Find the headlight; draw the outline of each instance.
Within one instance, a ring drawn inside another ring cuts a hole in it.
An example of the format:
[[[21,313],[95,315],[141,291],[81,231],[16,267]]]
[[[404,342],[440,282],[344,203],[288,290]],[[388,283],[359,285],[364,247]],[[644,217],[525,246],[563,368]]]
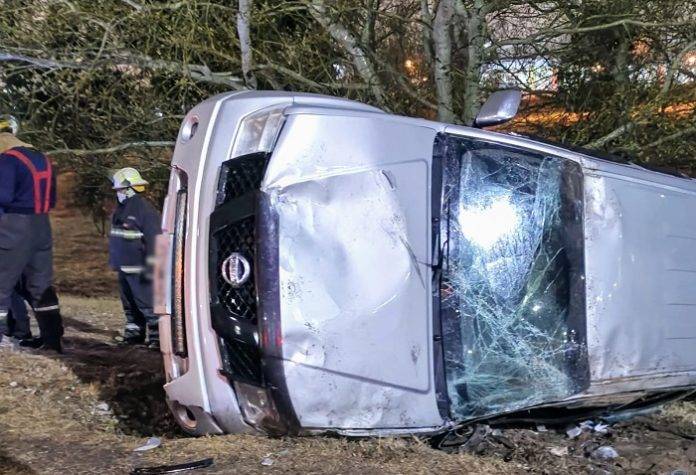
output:
[[[232,150],[231,158],[258,152],[268,152],[272,151],[281,128],[284,121],[284,117],[282,109],[266,109],[250,115],[243,119]]]

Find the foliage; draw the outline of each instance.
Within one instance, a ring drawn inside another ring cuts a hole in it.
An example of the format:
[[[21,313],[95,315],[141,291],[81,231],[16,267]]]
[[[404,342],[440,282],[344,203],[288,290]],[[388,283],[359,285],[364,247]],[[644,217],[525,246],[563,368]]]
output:
[[[155,185],[155,195],[163,191],[172,144],[184,113],[202,99],[224,91],[250,88],[296,90],[337,95],[375,104],[391,112],[468,124],[488,91],[515,85],[526,92],[525,111],[512,127],[549,138],[590,145],[694,172],[696,88],[696,8],[690,0],[549,1],[487,0],[297,0],[187,1],[123,0],[87,1],[1,0],[0,5],[0,110],[17,114],[24,122],[24,139],[54,154],[63,170],[76,170],[79,184],[78,203],[98,214],[109,184],[105,180],[110,168],[127,164],[137,165]]]

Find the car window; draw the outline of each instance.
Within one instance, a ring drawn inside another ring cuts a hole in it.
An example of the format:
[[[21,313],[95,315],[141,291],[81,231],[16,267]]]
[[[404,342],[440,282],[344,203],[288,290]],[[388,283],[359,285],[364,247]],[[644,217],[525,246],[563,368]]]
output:
[[[450,136],[445,139],[441,160],[443,172],[441,206],[442,267],[440,294],[445,373],[451,415],[457,419],[511,411],[564,398],[580,390],[586,382],[586,354],[584,342],[584,309],[582,211],[582,174],[578,164],[565,159],[492,143]]]

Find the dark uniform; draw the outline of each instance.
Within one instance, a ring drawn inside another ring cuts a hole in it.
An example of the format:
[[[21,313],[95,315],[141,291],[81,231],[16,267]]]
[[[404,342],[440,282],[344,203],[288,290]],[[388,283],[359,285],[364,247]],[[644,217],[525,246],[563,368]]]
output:
[[[159,344],[158,319],[153,310],[153,294],[151,278],[151,266],[154,256],[156,236],[161,232],[160,215],[150,202],[139,194],[135,194],[118,205],[113,215],[109,241],[109,258],[110,266],[117,271],[121,298],[126,318],[126,326],[123,338],[129,343],[144,342],[146,327],[149,337],[149,343],[155,345]]]
[[[43,345],[61,352],[62,323],[57,296],[52,286],[53,271],[52,260],[52,236],[48,213],[54,207],[56,198],[56,182],[50,162],[46,156],[33,148],[18,146],[4,151],[0,156],[0,264],[0,326],[6,327],[8,312],[15,287],[23,276],[25,288],[39,325]]]
[[[32,338],[29,317],[25,302],[25,298],[19,290],[17,290],[12,294],[10,307],[7,320],[7,327],[4,334],[17,340],[28,340]]]

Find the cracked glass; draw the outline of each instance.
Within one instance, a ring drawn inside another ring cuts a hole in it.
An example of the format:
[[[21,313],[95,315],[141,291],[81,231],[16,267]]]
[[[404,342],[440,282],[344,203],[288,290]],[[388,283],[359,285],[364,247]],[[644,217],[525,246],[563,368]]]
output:
[[[568,160],[501,145],[449,136],[440,140],[440,158],[443,172],[440,233],[442,268],[440,287],[440,308],[447,389],[452,417],[462,419],[504,413],[560,400],[579,391],[586,383],[582,213],[582,174],[579,165]]]

